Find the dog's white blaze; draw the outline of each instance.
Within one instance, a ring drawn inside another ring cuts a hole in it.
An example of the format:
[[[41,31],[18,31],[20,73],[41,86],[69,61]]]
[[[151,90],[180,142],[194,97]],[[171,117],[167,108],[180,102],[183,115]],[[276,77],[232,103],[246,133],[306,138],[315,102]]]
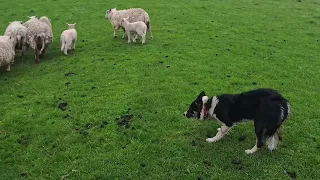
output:
[[[278,137],[275,136],[277,135],[273,135],[273,136],[268,138],[266,142],[268,149],[271,151],[275,150],[277,147],[278,141]]]
[[[206,104],[208,100],[208,96],[203,96],[202,99],[203,104],[200,116],[200,120],[202,120],[203,119],[205,115],[204,110],[205,104]]]
[[[280,111],[280,122],[283,120],[284,116],[284,109],[281,105],[280,109],[281,113]]]

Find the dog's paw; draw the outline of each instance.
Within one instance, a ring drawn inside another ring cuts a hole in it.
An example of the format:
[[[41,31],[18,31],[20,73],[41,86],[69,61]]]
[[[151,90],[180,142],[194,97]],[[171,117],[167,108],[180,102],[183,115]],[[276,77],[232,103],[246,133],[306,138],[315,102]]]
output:
[[[249,154],[254,154],[252,153],[257,152],[251,149],[248,149],[244,151],[246,152],[244,153]]]
[[[212,142],[216,142],[218,139],[217,140],[214,136],[213,138],[207,138],[206,141],[210,143]]]

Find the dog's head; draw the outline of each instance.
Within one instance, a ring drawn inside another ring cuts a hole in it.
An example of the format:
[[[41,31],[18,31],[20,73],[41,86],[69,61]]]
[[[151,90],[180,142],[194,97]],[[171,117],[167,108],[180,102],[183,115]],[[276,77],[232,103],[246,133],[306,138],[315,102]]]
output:
[[[184,111],[184,116],[188,118],[196,118],[200,119],[202,111],[203,105],[205,103],[208,101],[208,97],[206,96],[204,91],[202,91],[198,96],[191,104],[189,107],[189,108],[185,113]]]

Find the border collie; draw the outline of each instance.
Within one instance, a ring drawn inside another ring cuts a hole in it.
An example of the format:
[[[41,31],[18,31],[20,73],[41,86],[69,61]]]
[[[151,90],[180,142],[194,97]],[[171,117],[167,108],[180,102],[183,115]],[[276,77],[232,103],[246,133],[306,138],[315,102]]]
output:
[[[224,137],[235,124],[247,120],[253,120],[256,134],[256,143],[254,147],[245,151],[248,155],[258,151],[265,143],[270,151],[274,150],[282,139],[280,135],[280,128],[283,122],[288,119],[290,112],[290,103],[276,91],[272,89],[261,88],[238,94],[224,94],[210,98],[206,96],[204,91],[199,94],[196,100],[192,102],[188,110],[184,114],[185,117],[190,118],[197,118],[201,120],[205,118],[217,120],[221,125],[221,128],[217,128],[218,132],[214,137],[205,139],[208,142],[215,142]]]

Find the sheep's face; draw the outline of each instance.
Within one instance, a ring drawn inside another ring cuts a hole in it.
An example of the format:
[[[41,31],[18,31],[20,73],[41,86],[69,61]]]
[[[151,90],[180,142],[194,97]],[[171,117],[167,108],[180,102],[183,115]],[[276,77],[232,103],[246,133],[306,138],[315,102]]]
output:
[[[106,12],[105,18],[110,20],[113,13],[114,12],[117,10],[114,8],[112,9],[110,9],[107,11]]]

